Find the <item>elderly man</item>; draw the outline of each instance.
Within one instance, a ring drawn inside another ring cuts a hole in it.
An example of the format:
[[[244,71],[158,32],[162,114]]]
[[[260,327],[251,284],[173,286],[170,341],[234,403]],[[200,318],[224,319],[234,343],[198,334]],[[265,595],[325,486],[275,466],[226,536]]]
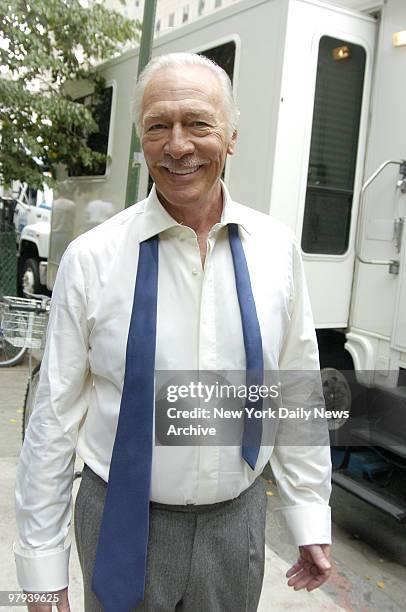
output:
[[[138,81],[135,103],[135,121],[151,176],[155,184],[147,199],[125,210],[73,241],[63,256],[55,286],[46,347],[35,408],[21,456],[16,487],[17,516],[20,536],[14,547],[20,586],[28,592],[58,592],[58,610],[69,610],[67,595],[72,476],[75,449],[85,464],[75,510],[75,532],[84,581],[85,612],[143,610],[150,612],[254,612],[257,608],[263,579],[266,496],[260,474],[270,459],[283,503],[280,511],[299,550],[299,559],[287,573],[289,586],[311,590],[321,585],[330,574],[330,459],[328,446],[261,445],[261,431],[255,423],[245,423],[242,446],[160,446],[153,443],[154,371],[246,371],[246,380],[260,380],[263,370],[318,370],[318,351],[300,257],[290,231],[275,220],[233,201],[220,178],[228,155],[234,154],[237,116],[229,78],[217,65],[195,54],[178,53],[152,59]]]

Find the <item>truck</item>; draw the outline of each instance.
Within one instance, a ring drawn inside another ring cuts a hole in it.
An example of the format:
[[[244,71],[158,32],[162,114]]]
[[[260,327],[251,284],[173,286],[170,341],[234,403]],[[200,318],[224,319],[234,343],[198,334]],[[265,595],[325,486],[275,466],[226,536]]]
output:
[[[32,189],[26,184],[19,184],[15,199],[16,203],[14,214],[14,224],[16,233],[18,264],[17,270],[18,277],[17,282],[19,295],[23,296],[25,292],[33,294],[46,293],[46,268],[42,264],[48,260],[51,225],[51,215],[53,196],[53,191],[44,183],[42,189]]]
[[[11,185],[6,188],[0,184],[0,209],[3,201],[12,207],[12,221],[14,226],[16,239],[17,271],[17,287],[18,295],[22,297],[27,293],[49,293],[46,284],[46,265],[48,257],[51,225],[51,213],[53,198],[53,190],[44,182],[41,189],[35,189],[19,181],[13,181]]]
[[[292,229],[301,247],[319,345],[322,381],[329,418],[334,483],[401,522],[406,522],[406,242],[403,229],[406,210],[406,153],[403,103],[405,99],[406,49],[406,5],[405,0],[324,2],[317,0],[242,0],[155,39],[153,55],[179,51],[193,51],[210,57],[226,70],[232,82],[240,113],[236,153],[226,164],[224,178],[234,199],[280,219]],[[105,80],[102,120],[95,147],[108,155],[106,163],[90,177],[84,169],[62,170],[52,209],[50,245],[47,267],[47,286],[52,289],[61,255],[73,238],[124,208],[132,128],[130,109],[137,71],[138,47],[98,67]],[[130,162],[140,168],[139,200],[145,197],[152,183],[142,155],[136,154]],[[91,103],[92,87],[86,81],[73,83],[71,96]],[[339,417],[348,410],[351,419]]]

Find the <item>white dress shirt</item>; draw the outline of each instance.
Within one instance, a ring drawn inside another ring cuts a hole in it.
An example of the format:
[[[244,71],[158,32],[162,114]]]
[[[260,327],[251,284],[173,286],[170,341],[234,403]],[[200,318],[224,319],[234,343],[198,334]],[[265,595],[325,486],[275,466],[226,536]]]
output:
[[[208,236],[206,261],[203,269],[196,234],[192,229],[177,223],[160,204],[154,187],[147,199],[123,211],[74,240],[63,255],[54,289],[45,351],[35,405],[21,454],[16,483],[16,505],[19,539],[14,546],[19,583],[24,590],[58,590],[68,585],[69,531],[72,515],[72,481],[75,451],[94,472],[107,481],[119,412],[124,375],[126,347],[136,274],[139,242],[159,233],[159,265],[156,370],[245,370],[245,355],[241,319],[226,224],[238,223],[249,270],[262,335],[265,369],[312,370],[319,368],[317,343],[300,255],[292,233],[278,221],[233,201],[223,184],[224,205],[221,222],[213,226]],[[254,472],[241,457],[241,448],[233,446],[153,446],[151,500],[169,504],[209,504],[236,497],[254,481],[269,460],[277,482],[283,506],[280,510],[295,544],[330,543],[330,513],[331,471],[330,452],[327,446],[280,446],[262,447]]]

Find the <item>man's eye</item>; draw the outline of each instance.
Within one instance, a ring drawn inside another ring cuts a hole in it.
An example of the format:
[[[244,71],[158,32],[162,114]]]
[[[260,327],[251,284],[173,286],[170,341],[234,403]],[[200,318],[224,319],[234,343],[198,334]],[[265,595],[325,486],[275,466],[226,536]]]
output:
[[[158,130],[165,129],[166,126],[163,124],[153,124],[155,125],[151,125],[148,129],[148,131],[153,131]]]
[[[192,127],[205,128],[210,126],[206,123],[207,122],[202,121],[195,121],[191,123]]]

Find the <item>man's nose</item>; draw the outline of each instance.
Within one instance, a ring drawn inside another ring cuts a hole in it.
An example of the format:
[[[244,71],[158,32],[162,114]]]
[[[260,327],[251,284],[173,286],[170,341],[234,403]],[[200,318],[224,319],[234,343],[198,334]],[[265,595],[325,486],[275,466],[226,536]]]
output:
[[[165,146],[164,152],[170,155],[175,159],[179,159],[185,155],[190,154],[194,152],[194,145],[191,139],[187,129],[180,125],[174,125],[169,132],[169,136]]]

